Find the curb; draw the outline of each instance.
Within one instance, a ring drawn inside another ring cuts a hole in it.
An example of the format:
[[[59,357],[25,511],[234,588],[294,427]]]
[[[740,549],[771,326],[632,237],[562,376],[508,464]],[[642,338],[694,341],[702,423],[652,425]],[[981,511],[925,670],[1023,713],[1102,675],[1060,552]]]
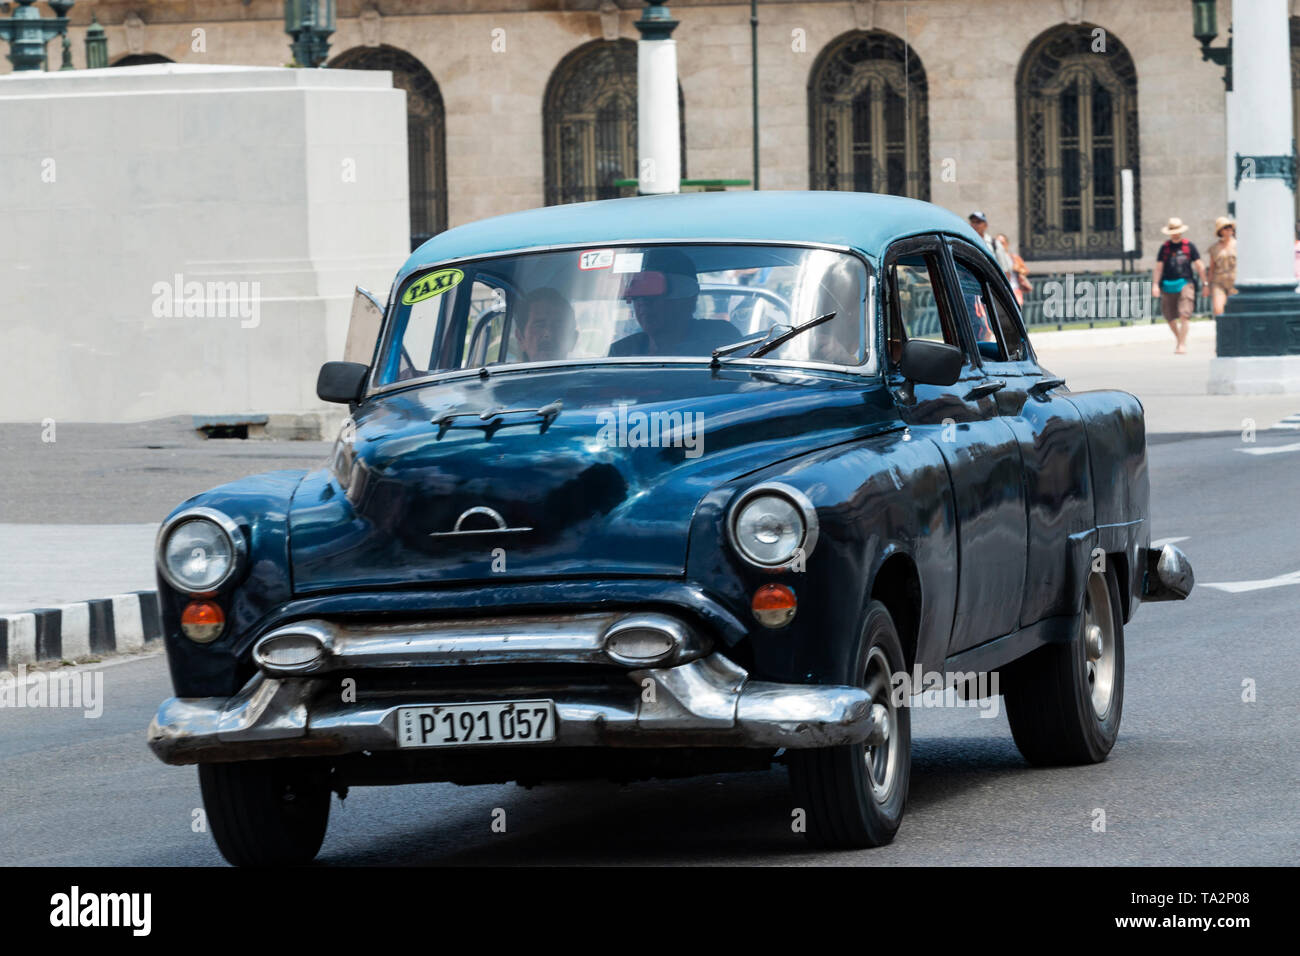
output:
[[[1044,326],[1029,328],[1029,339],[1036,349],[1042,347],[1048,350],[1081,346],[1118,347],[1131,344],[1167,341],[1172,345],[1173,337],[1166,323],[1162,320],[1157,324],[1140,323],[1123,327],[1098,329],[1078,328],[1066,328],[1062,330]],[[1216,324],[1210,320],[1192,321],[1189,331],[1189,339],[1212,339],[1216,333]]]
[[[20,665],[68,659],[94,654],[140,651],[149,643],[163,638],[157,591],[136,591],[105,598],[12,614],[0,614],[0,671]]]

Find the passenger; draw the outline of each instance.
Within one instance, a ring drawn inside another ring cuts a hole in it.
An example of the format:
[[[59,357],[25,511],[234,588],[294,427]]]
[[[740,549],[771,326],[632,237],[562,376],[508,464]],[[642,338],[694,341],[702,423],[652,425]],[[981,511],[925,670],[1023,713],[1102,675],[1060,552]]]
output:
[[[553,288],[543,287],[532,292],[525,298],[515,331],[516,338],[520,346],[520,362],[554,361],[569,358],[577,342],[578,330],[572,306],[564,296]]]
[[[609,357],[642,356],[702,356],[711,354],[714,348],[741,340],[745,336],[730,322],[723,320],[703,320],[695,318],[699,288],[698,278],[689,257],[678,249],[660,248],[647,251],[644,255],[642,272],[631,274],[622,293],[629,301],[641,331],[614,342],[609,351]]]

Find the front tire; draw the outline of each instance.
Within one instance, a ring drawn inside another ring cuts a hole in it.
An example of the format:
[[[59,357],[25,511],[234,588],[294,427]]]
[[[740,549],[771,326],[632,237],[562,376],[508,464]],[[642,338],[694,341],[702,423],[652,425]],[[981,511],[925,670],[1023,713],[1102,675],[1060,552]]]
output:
[[[198,766],[201,790],[212,834],[223,857],[234,866],[290,866],[311,863],[320,849],[328,824],[330,793],[326,769],[309,760],[261,760],[240,762],[205,764]]]
[[[1004,696],[1008,720],[1018,749],[1029,763],[1043,766],[1076,765],[1102,762],[1111,750],[1118,734],[1122,712],[1124,681],[1124,640],[1118,580],[1113,570],[1090,573],[1086,586],[1080,631],[1070,642],[1041,647],[1011,667]]]
[[[789,768],[795,803],[806,811],[806,837],[816,847],[848,849],[882,846],[892,841],[901,823],[910,783],[910,715],[906,706],[895,705],[892,676],[907,669],[901,643],[889,612],[881,602],[873,601],[868,607],[853,664],[854,682],[871,693],[874,708],[884,719],[884,734],[878,743],[790,751]]]

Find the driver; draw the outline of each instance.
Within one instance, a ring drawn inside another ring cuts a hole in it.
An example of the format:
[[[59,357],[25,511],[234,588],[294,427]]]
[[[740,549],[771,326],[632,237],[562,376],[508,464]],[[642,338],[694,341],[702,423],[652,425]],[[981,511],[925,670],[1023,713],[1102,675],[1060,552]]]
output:
[[[567,359],[577,342],[578,330],[572,306],[564,296],[553,288],[543,287],[532,292],[526,297],[515,334],[520,346],[522,363]]]
[[[622,295],[628,299],[641,331],[614,342],[609,351],[609,357],[642,356],[691,356],[708,355],[717,347],[735,342],[744,336],[730,322],[723,320],[704,320],[695,318],[699,286],[694,266],[688,256],[680,250],[660,247],[644,253],[643,271],[631,274]]]

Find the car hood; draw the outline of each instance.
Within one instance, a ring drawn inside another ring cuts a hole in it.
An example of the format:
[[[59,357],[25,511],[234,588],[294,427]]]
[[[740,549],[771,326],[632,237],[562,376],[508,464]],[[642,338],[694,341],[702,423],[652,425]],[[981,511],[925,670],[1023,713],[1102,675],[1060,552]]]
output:
[[[564,576],[677,576],[685,572],[689,526],[699,500],[718,485],[787,458],[887,427],[887,407],[871,382],[844,375],[686,365],[614,365],[507,372],[399,390],[372,399],[356,410],[353,440],[339,442],[330,468],[307,476],[294,496],[289,527],[295,592]],[[535,410],[559,400],[563,409],[547,424],[539,414],[518,410],[485,420],[478,415],[489,409]],[[449,411],[462,415],[442,426],[432,422]]]

